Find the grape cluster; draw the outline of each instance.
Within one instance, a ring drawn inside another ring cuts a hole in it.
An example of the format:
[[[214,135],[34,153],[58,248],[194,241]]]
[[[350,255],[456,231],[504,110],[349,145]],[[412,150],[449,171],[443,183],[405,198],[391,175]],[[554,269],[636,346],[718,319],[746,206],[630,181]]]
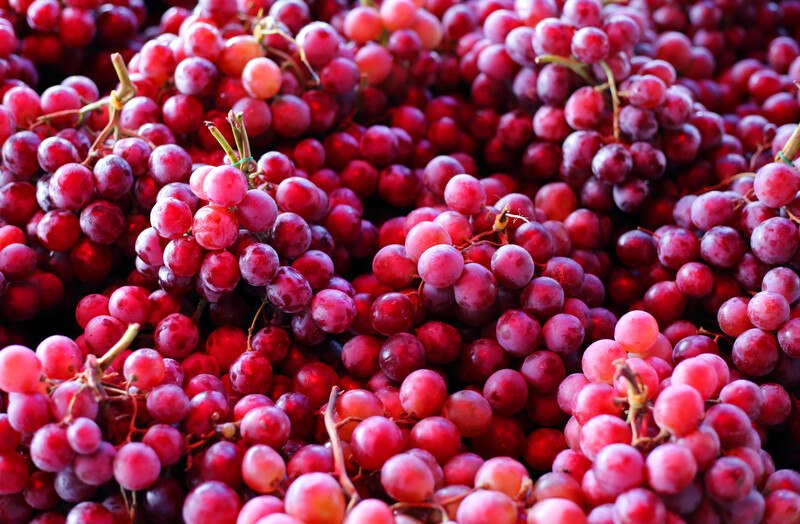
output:
[[[9,0],[0,11],[0,520],[46,524],[208,523],[237,524],[601,523],[794,522],[800,519],[797,392],[800,384],[800,204],[800,1],[531,0],[227,1],[172,2],[169,9],[136,1]]]
[[[149,16],[147,6],[140,0],[109,2],[94,0],[61,2],[56,0],[12,0],[4,3],[0,17],[9,24],[3,35],[3,50],[15,51],[27,61],[25,67],[34,77],[27,83],[34,85],[40,71],[43,77],[52,82],[54,69],[62,75],[73,74],[81,70],[91,71],[93,76],[104,81],[108,80],[107,65],[108,51],[121,51],[132,52],[139,33],[144,30]],[[17,58],[14,54],[2,67],[9,71],[17,68],[13,65]],[[9,53],[3,52],[3,59]]]

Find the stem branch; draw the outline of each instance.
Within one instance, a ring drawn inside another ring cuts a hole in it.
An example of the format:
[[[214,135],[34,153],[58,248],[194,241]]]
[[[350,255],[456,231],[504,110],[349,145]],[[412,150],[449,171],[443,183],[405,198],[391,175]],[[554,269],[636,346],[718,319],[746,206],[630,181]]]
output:
[[[345,493],[350,497],[350,501],[349,506],[351,507],[358,503],[360,497],[354,485],[347,474],[343,450],[341,440],[339,436],[334,415],[336,403],[340,390],[338,386],[334,386],[331,391],[327,407],[324,416],[324,423],[330,439],[333,453],[335,470]]]
[[[782,149],[775,157],[774,162],[780,162],[784,160],[784,157],[790,163],[794,161],[800,150],[800,125],[798,125]]]
[[[589,85],[595,85],[596,81],[586,72],[586,65],[576,60],[555,55],[543,55],[536,57],[535,62],[538,64],[545,64],[552,63],[565,66],[578,75]]]
[[[612,101],[613,121],[613,130],[615,141],[619,142],[620,138],[620,124],[619,119],[620,107],[620,101],[615,79],[613,72],[604,60],[599,63],[606,75]]]
[[[112,346],[107,353],[97,360],[97,365],[100,370],[106,370],[111,364],[133,341],[137,335],[140,328],[139,324],[133,323],[135,324],[130,324],[125,332],[118,342]]]

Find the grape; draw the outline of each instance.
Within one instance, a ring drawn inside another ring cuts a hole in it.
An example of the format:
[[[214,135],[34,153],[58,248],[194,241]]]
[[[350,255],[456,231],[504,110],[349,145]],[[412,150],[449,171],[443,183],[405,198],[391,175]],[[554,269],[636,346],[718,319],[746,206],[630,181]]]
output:
[[[476,524],[480,522],[484,522],[488,519],[499,524],[511,524],[517,521],[517,510],[512,499],[508,495],[498,492],[487,490],[479,490],[465,497],[458,508],[456,517],[459,523],[468,524]]]
[[[360,522],[373,522],[377,524],[392,524],[395,520],[391,510],[387,504],[377,499],[367,499],[362,501],[350,510],[344,522],[350,524],[354,524]]]
[[[770,372],[776,366],[779,352],[775,336],[769,332],[754,328],[746,331],[737,337],[732,354],[734,362],[739,369],[744,373],[751,376],[762,376]]]
[[[287,491],[285,501],[286,510],[288,514],[304,521],[312,519],[316,522],[325,523],[342,522],[345,511],[345,500],[340,485],[330,476],[323,473],[308,473],[299,477],[292,483]]]
[[[613,510],[614,519],[623,522],[642,522],[652,518],[657,521],[661,521],[665,519],[666,509],[661,499],[652,492],[648,490],[640,488],[636,488],[626,492],[619,496],[615,502]]]
[[[410,441],[411,445],[429,452],[436,460],[440,464],[444,464],[453,456],[457,454],[460,448],[460,434],[455,424],[446,418],[442,417],[430,417],[416,423],[411,432],[410,437]]]
[[[42,365],[34,352],[25,346],[13,345],[4,348],[0,353],[0,389],[7,392],[22,393],[35,391],[42,371]]]
[[[446,185],[444,191],[444,195],[445,201],[449,207],[465,215],[473,215],[478,213],[482,208],[486,201],[486,194],[484,189],[477,179],[469,175],[456,175],[449,180]]]
[[[765,502],[765,512],[764,516],[765,522],[778,522],[794,514],[800,506],[800,498],[797,494],[787,490],[779,490],[767,495]]]
[[[755,420],[759,417],[762,411],[764,400],[764,396],[760,388],[754,383],[747,380],[736,380],[726,385],[722,390],[720,394],[720,400],[738,407],[744,411],[750,419]]]
[[[580,428],[580,449],[588,458],[595,459],[598,453],[610,445],[617,443],[621,444],[630,442],[632,435],[631,428],[621,419],[611,415],[601,414],[589,420],[584,426]]]
[[[800,110],[790,81],[800,78],[800,52],[794,29],[800,13],[794,2],[740,6],[735,2],[607,4],[598,0],[509,0],[472,3],[392,1],[371,6],[336,2],[199,0],[198,5],[157,8],[138,2],[10,0],[0,28],[2,170],[0,176],[0,409],[0,521],[50,523],[125,521],[130,517],[124,491],[137,491],[138,520],[230,524],[436,521],[434,504],[460,523],[791,521],[800,489],[788,454],[793,438],[793,395],[800,381],[798,189],[795,126]],[[101,55],[112,48],[127,59],[127,74],[115,55],[111,69]]]
[[[147,488],[155,482],[161,470],[161,465],[157,455],[149,446],[139,443],[129,443],[120,448],[114,461],[114,478],[127,489],[136,490]]]
[[[653,413],[656,423],[679,437],[687,435],[696,429],[703,417],[704,411],[703,398],[695,388],[687,385],[671,385],[660,393],[656,400]]]
[[[624,315],[619,319],[615,328],[614,337],[615,341],[622,345],[628,352],[635,353],[644,353],[655,343],[658,333],[658,324],[653,316],[645,312],[633,311]]]
[[[439,374],[426,370],[420,370],[410,373],[403,381],[400,388],[400,400],[404,410],[411,415],[420,419],[432,416],[439,413],[446,399],[447,389],[445,382]]]
[[[0,469],[3,473],[3,479],[0,485],[0,492],[4,495],[9,495],[21,492],[26,486],[29,476],[27,465],[24,457],[20,454],[13,451],[5,451],[0,454]]]
[[[718,501],[730,503],[743,499],[749,492],[753,485],[753,473],[743,460],[733,457],[720,457],[706,473],[704,482],[706,489],[711,497]]]
[[[541,327],[535,318],[525,311],[516,309],[511,309],[502,314],[497,322],[496,335],[498,343],[510,354],[517,357],[525,357],[534,351],[540,342]],[[553,329],[555,336],[561,335],[562,330]],[[555,329],[558,326],[550,326]]]
[[[638,450],[628,445],[622,444],[610,444],[599,451],[594,461],[593,470],[598,480],[609,489],[617,492],[621,492],[639,485],[644,479],[644,460]]]
[[[490,376],[485,383],[483,394],[488,400],[494,412],[504,415],[512,415],[520,411],[526,404],[529,396],[528,387],[525,378],[521,373],[511,370],[499,370]]]
[[[395,423],[381,416],[374,416],[366,419],[358,424],[352,434],[351,443],[354,455],[362,466],[367,469],[376,470],[382,467],[387,460],[402,450],[402,433]]]
[[[102,437],[102,432],[99,426],[93,421],[84,417],[82,417],[75,420],[67,429],[67,438],[72,449],[77,453],[86,455],[94,453],[100,445]]]
[[[63,336],[56,335],[47,338],[40,343],[36,349],[36,355],[41,363],[44,375],[52,379],[67,379],[72,377],[78,370],[82,362],[82,355],[78,346],[73,340]]]
[[[414,456],[399,454],[390,459],[381,467],[381,482],[388,494],[397,500],[405,502],[416,502],[424,500],[432,496],[434,487],[434,479],[430,469],[422,460]]]
[[[697,467],[694,457],[688,449],[676,444],[666,444],[659,446],[648,455],[646,462],[648,481],[650,485],[656,492],[673,494],[682,491],[688,487],[696,475]]]
[[[56,473],[64,470],[71,464],[75,454],[69,443],[66,429],[55,424],[50,423],[37,430],[31,442],[31,459],[38,468],[42,470]]]
[[[349,328],[356,316],[356,309],[354,301],[346,294],[337,290],[321,290],[313,299],[311,303],[311,315],[323,331],[330,333],[340,333]]]
[[[552,498],[550,499],[542,500],[535,504],[529,511],[528,518],[528,522],[534,523],[555,522],[565,523],[570,522],[586,522],[586,515],[579,505],[573,501],[560,498]]]
[[[475,483],[479,488],[500,492],[512,497],[516,497],[521,491],[526,483],[530,483],[530,479],[524,467],[517,461],[504,457],[498,457],[487,460],[476,472]]]
[[[214,520],[218,522],[235,523],[241,503],[238,496],[234,490],[223,483],[218,481],[208,481],[200,484],[189,493],[184,501],[182,513],[183,518],[187,523],[198,524]]]
[[[492,256],[491,261],[491,269],[495,276],[499,284],[503,285],[510,288],[522,288],[528,284],[533,276],[534,272],[534,262],[530,254],[524,248],[511,244],[500,247]]]
[[[429,248],[422,253],[417,263],[418,271],[421,279],[426,283],[437,288],[446,288],[451,286],[457,282],[463,271],[464,265],[464,260],[462,254],[454,247],[444,244],[439,244]]]
[[[800,175],[794,167],[781,163],[770,163],[758,170],[755,177],[754,188],[755,193],[759,200],[768,206],[778,208],[789,203],[797,191],[800,187]]]
[[[285,474],[286,467],[281,457],[270,447],[263,445],[255,445],[246,452],[242,460],[242,476],[246,485],[258,493],[269,493],[275,490],[278,485],[283,481]]]
[[[704,399],[708,399],[713,394],[717,384],[717,375],[713,365],[698,358],[690,358],[679,363],[675,368],[672,375],[672,384],[677,385],[687,385],[692,387],[699,392]]]
[[[627,355],[623,347],[617,342],[610,340],[600,340],[587,347],[582,358],[582,367],[584,373],[590,381],[611,383],[615,372],[613,363],[619,359],[625,359]]]

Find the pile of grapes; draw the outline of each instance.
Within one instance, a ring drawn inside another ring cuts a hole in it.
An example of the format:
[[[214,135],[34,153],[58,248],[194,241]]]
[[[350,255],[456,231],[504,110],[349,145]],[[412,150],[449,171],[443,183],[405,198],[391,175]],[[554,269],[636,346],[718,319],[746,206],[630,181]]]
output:
[[[132,0],[0,0],[0,523],[65,524],[708,524],[800,524],[800,0],[215,0],[155,2]]]

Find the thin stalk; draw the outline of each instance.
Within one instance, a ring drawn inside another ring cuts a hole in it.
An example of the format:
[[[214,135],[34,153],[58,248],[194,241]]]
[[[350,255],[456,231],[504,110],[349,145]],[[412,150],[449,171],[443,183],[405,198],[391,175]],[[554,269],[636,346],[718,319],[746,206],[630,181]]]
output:
[[[308,60],[303,48],[297,42],[293,36],[285,32],[281,27],[277,25],[272,17],[267,17],[260,20],[256,25],[254,35],[260,43],[264,36],[277,35],[294,44],[297,48],[298,59],[303,63],[312,79],[313,84],[317,86],[320,85],[320,79]],[[275,53],[280,55],[281,53]]]
[[[350,499],[349,507],[355,506],[360,499],[360,497],[346,470],[345,460],[340,437],[336,425],[334,415],[336,403],[340,390],[338,386],[333,386],[324,416],[324,423],[331,442],[331,446],[333,453],[335,470],[343,489]]]
[[[243,147],[242,138],[240,130],[235,121],[232,117],[232,111],[230,111],[227,117],[227,120],[231,128],[235,143],[238,154],[239,161],[245,158],[242,153],[243,151]],[[241,164],[239,166],[241,169]]]
[[[232,163],[236,163],[239,159],[237,157],[236,153],[231,146],[227,140],[213,123],[209,121],[206,121],[205,124],[211,134],[215,138],[222,148]]]
[[[800,125],[798,125],[789,139],[780,152],[775,157],[774,162],[788,161],[790,164],[794,161],[800,151]]]
[[[619,123],[620,103],[619,94],[617,90],[616,82],[612,70],[605,61],[601,61],[600,65],[606,74],[612,101],[613,119],[613,130],[615,141],[619,142],[620,138],[620,121]]]
[[[118,101],[122,104],[128,101],[136,95],[137,89],[135,85],[132,81],[122,55],[118,53],[113,53],[111,57],[112,64],[120,81],[120,91],[112,91],[112,97],[116,97]]]
[[[268,301],[265,297],[255,314],[248,330],[247,345],[247,350],[252,352],[252,339],[256,325],[257,321],[261,314]]]
[[[242,111],[237,113],[230,111],[226,119],[231,125],[236,141],[240,159],[238,164],[240,169],[244,174],[248,175],[251,170],[252,163],[254,162],[252,155],[249,139],[244,123]]]
[[[542,55],[535,58],[535,62],[538,64],[544,64],[553,63],[564,66],[568,68],[580,76],[588,85],[595,85],[596,81],[586,72],[586,65],[576,60],[555,55]]]
[[[37,118],[34,125],[48,122],[54,119],[76,115],[78,116],[78,124],[82,123],[86,116],[90,113],[108,105],[111,111],[120,111],[125,103],[135,96],[137,92],[137,88],[131,79],[123,58],[119,53],[113,53],[111,57],[112,64],[118,77],[120,84],[120,89],[112,91],[109,96],[88,104],[76,110],[65,110],[43,115]],[[110,115],[110,120],[113,120],[113,115]]]
[[[131,344],[138,334],[140,328],[140,324],[133,323],[128,326],[125,332],[116,344],[109,349],[109,351],[97,360],[97,365],[100,370],[105,371],[118,356]]]

